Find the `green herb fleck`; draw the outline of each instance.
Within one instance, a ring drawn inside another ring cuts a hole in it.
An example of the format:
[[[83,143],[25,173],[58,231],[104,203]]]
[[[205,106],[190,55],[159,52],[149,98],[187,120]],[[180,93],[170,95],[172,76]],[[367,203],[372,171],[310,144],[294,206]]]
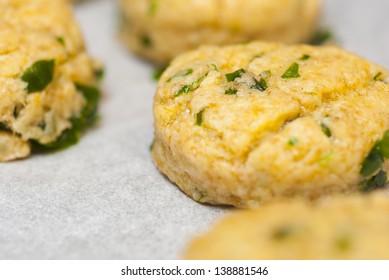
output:
[[[203,123],[203,114],[205,109],[202,109],[201,111],[196,114],[196,126],[201,126]]]
[[[377,143],[376,147],[377,149],[384,158],[389,158],[389,130],[385,132],[383,138]]]
[[[218,67],[214,64],[211,64],[211,65],[215,71],[218,71]]]
[[[324,29],[320,29],[322,30],[317,30],[317,31],[312,38],[309,43],[309,44],[314,45],[322,45],[333,39],[333,35],[330,30]]]
[[[168,82],[170,82],[174,79],[178,77],[185,77],[193,73],[193,69],[189,68],[190,69],[186,69],[178,72],[170,78],[166,81]]]
[[[380,77],[381,77],[383,73],[381,72],[380,72],[376,74],[373,79],[375,80],[373,81],[381,81]]]
[[[335,240],[335,244],[336,248],[340,251],[347,251],[351,248],[352,244],[351,239],[349,235],[342,235],[344,236],[340,236],[339,238]]]
[[[332,135],[332,133],[330,129],[326,124],[322,123],[321,124],[321,129],[324,134],[328,137],[331,137]]]
[[[384,162],[384,158],[375,146],[364,161],[360,172],[363,177],[369,177],[377,172],[380,168]]]
[[[360,184],[360,190],[364,192],[368,192],[381,188],[383,188],[387,183],[388,178],[387,177],[387,173],[381,170],[376,175],[369,179],[364,181]]]
[[[200,191],[200,190],[196,188],[196,190],[199,196],[197,199],[198,202],[202,202],[200,201],[207,196],[206,195],[203,191]]]
[[[97,118],[97,114],[98,102],[100,98],[100,91],[95,87],[80,84],[76,84],[76,89],[82,93],[86,100],[86,104],[80,115],[71,119],[71,128],[65,130],[61,135],[56,141],[51,143],[45,144],[38,143],[33,141],[33,149],[40,151],[44,151],[50,149],[63,149],[76,144],[79,140],[83,131],[89,126],[91,126],[96,122]]]
[[[236,71],[225,75],[226,77],[228,82],[230,82],[234,81],[238,78],[239,78],[245,73],[247,72],[243,69],[240,69]]]
[[[154,16],[156,14],[157,10],[158,4],[157,0],[150,0],[149,9],[149,14],[150,16]]]
[[[259,75],[264,79],[266,79],[270,77],[271,75],[271,71],[269,70],[265,71],[264,71]]]
[[[292,139],[291,137],[288,143],[290,146],[296,146],[298,143],[298,139],[296,137],[292,137]]]
[[[65,46],[65,42],[64,37],[56,37],[56,41],[62,45]]]
[[[174,96],[177,97],[185,93],[185,94],[190,92],[190,91],[198,89],[200,86],[202,81],[206,78],[209,73],[208,71],[207,73],[195,81],[191,84],[190,85],[186,85],[182,86],[180,90],[176,93],[175,92]]]
[[[152,78],[155,81],[159,81],[162,75],[166,69],[168,67],[164,66],[166,67],[161,67],[157,68],[153,71]]]
[[[192,86],[190,85],[185,85],[181,87],[180,90],[173,96],[177,97],[183,94],[187,94],[190,90],[191,92]]]
[[[268,87],[267,83],[265,79],[260,79],[260,81],[258,81],[258,80],[254,78],[254,85],[251,86],[251,89],[256,89],[263,92],[264,90],[265,92]]]
[[[328,153],[322,156],[319,160],[319,164],[323,165],[324,166],[328,165],[328,164],[335,155],[336,154],[332,152],[328,152]]]
[[[10,131],[7,125],[3,123],[0,122],[0,131],[8,131],[6,132]]]
[[[299,78],[300,77],[299,70],[299,64],[295,63],[293,63],[286,71],[282,76],[283,79]]]
[[[151,48],[152,46],[152,42],[151,38],[147,35],[143,35],[143,37],[142,35],[140,39],[141,45],[145,48]]]
[[[105,73],[105,72],[104,68],[100,67],[102,68],[98,68],[94,70],[94,76],[97,82],[98,81],[102,81],[104,77]]]
[[[238,91],[238,90],[230,88],[231,89],[227,89],[225,92],[226,95],[236,95]]]
[[[287,238],[293,234],[295,230],[290,226],[285,226],[278,229],[273,233],[272,238],[276,240],[283,240]]]
[[[46,124],[45,120],[41,120],[38,124],[39,125],[37,126],[43,130],[45,130],[47,124]]]
[[[304,54],[300,59],[301,61],[305,61],[310,59],[312,57],[310,55]]]
[[[153,150],[155,142],[155,140],[153,140],[149,147],[149,151],[151,152]]]
[[[52,81],[54,76],[55,60],[39,60],[26,69],[21,75],[21,79],[28,84],[27,89],[28,93],[32,93],[44,90]]]

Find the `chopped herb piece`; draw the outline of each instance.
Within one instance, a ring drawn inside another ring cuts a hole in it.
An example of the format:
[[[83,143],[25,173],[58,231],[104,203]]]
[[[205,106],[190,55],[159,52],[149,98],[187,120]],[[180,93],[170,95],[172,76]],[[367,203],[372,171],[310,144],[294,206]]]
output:
[[[155,142],[155,140],[153,140],[149,147],[149,151],[151,152],[153,150]]]
[[[331,137],[332,136],[332,132],[331,131],[327,125],[323,123],[321,123],[321,129],[322,131],[327,137]]]
[[[189,92],[192,88],[192,86],[190,85],[185,85],[181,87],[179,91],[175,94],[175,97],[177,97],[183,94],[185,94]]]
[[[226,90],[225,93],[227,95],[237,95],[235,94],[239,91],[238,90],[230,88],[231,89]]]
[[[16,120],[17,119],[21,110],[21,107],[17,106],[15,106],[13,112],[13,116]]]
[[[199,196],[197,199],[198,202],[201,202],[202,199],[206,197],[205,193],[204,192],[199,190],[199,189],[196,188],[196,190]]]
[[[105,73],[105,72],[104,68],[98,68],[94,70],[94,75],[96,80],[98,81],[102,81],[104,77]]]
[[[335,244],[336,248],[340,251],[346,251],[350,249],[352,244],[350,236],[346,235],[342,235],[344,236],[340,236],[336,241],[335,239]]]
[[[33,141],[33,149],[40,151],[45,151],[49,149],[64,149],[76,144],[79,140],[83,131],[89,126],[93,125],[97,119],[97,112],[98,102],[100,98],[100,91],[96,88],[91,86],[76,84],[77,90],[81,92],[85,98],[87,102],[84,108],[79,116],[71,118],[71,128],[66,129],[56,141],[48,144],[43,144]]]
[[[213,70],[218,71],[218,67],[214,64],[211,64],[211,66],[215,69]]]
[[[299,78],[300,77],[299,70],[299,64],[295,63],[293,63],[286,71],[282,76],[283,79]]]
[[[244,69],[240,69],[232,73],[230,73],[225,75],[227,79],[228,83],[229,82],[235,81],[235,79],[240,78],[246,71]]]
[[[0,131],[9,131],[9,129],[6,124],[0,122]]]
[[[168,67],[158,67],[160,68],[157,68],[153,71],[152,78],[154,81],[159,81],[162,75],[166,69]]]
[[[173,95],[176,97],[177,97],[184,93],[189,93],[190,91],[195,90],[199,88],[203,80],[206,78],[209,73],[208,71],[207,73],[199,78],[190,85],[184,85],[178,92]]]
[[[149,9],[149,14],[150,16],[154,16],[156,14],[157,8],[157,0],[150,0]]]
[[[310,41],[309,44],[314,45],[322,45],[333,39],[333,35],[330,31],[325,29],[321,29],[316,32],[313,37]]]
[[[98,88],[91,86],[84,85],[80,84],[76,84],[76,86],[77,90],[81,92],[85,98],[87,102],[87,103],[82,112],[81,118],[84,119],[85,125],[85,126],[89,126],[94,124],[94,123],[97,119],[97,114],[98,104],[100,97],[101,94]]]
[[[32,93],[44,90],[52,81],[54,76],[55,60],[39,60],[26,69],[21,75],[21,79],[28,84],[27,89],[28,93]]]
[[[196,123],[194,123],[198,126],[201,126],[203,123],[203,114],[205,109],[202,109],[201,111],[196,114]]]
[[[369,177],[378,171],[384,162],[384,158],[383,157],[380,153],[377,148],[373,148],[363,163],[362,166],[360,173],[363,177]]]
[[[383,157],[388,159],[389,157],[389,130],[387,131],[386,131],[382,139],[378,142],[377,147],[378,150]]]
[[[380,169],[379,173],[368,180],[362,182],[360,186],[361,191],[366,192],[372,191],[381,188],[383,188],[387,183],[388,178],[387,177],[387,173],[381,170]]]
[[[269,78],[271,75],[271,71],[269,70],[263,72],[259,75],[264,79]]]
[[[45,120],[43,120],[39,122],[38,127],[39,127],[43,130],[45,130],[46,126],[46,124]]]
[[[141,39],[140,41],[142,46],[145,48],[151,48],[152,46],[152,42],[151,38],[147,35],[143,35],[140,39]]]
[[[296,146],[298,143],[298,139],[296,137],[292,137],[292,139],[291,137],[288,143],[290,146]]]
[[[381,77],[383,73],[381,72],[380,72],[376,74],[373,79],[375,80],[373,81],[381,81],[380,77]]]
[[[300,59],[301,61],[305,61],[310,59],[312,57],[310,55],[304,54]]]
[[[328,153],[324,155],[320,158],[319,163],[320,164],[324,166],[328,165],[328,164],[332,159],[335,155],[336,154],[332,152],[328,152]]]
[[[258,81],[258,80],[254,78],[254,85],[251,86],[251,89],[256,89],[263,92],[264,90],[265,92],[268,87],[267,83],[265,79],[260,79],[260,81]]]
[[[294,230],[291,226],[285,226],[278,229],[273,233],[272,237],[276,240],[283,240],[287,238],[291,235],[293,234]]]
[[[169,82],[178,77],[185,77],[193,73],[193,69],[187,69],[180,71],[173,76],[166,81]]]
[[[65,46],[65,41],[63,37],[56,37],[56,41],[60,43],[61,45]]]

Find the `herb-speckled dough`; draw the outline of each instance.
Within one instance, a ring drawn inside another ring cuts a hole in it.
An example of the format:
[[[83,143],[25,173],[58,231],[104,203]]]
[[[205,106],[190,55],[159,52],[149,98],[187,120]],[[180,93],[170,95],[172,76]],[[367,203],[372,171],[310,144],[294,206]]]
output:
[[[280,44],[255,42],[250,44],[222,47],[205,47],[178,57],[161,77],[154,101],[155,139],[152,154],[157,167],[189,196],[202,203],[234,205],[240,207],[258,207],[261,203],[284,197],[305,197],[313,199],[327,194],[356,191],[362,182],[367,182],[368,188],[380,187],[386,183],[387,162],[374,148],[376,141],[385,139],[387,159],[389,136],[383,137],[389,127],[389,87],[386,82],[389,73],[383,68],[336,47],[314,47],[305,45],[287,46]],[[365,161],[371,151],[372,161]]]
[[[57,141],[61,136],[66,138],[63,133],[72,129],[74,125],[74,120],[78,118],[78,126],[85,125],[85,120],[80,121],[81,116],[88,117],[93,113],[96,100],[90,101],[80,88],[91,87],[96,83],[94,72],[95,64],[86,52],[80,31],[73,17],[71,8],[67,1],[59,0],[52,1],[40,0],[0,0],[0,60],[0,161],[7,161],[27,157],[30,153],[30,142],[33,141],[43,146],[55,146]],[[38,71],[31,71],[33,64],[44,61],[47,65],[54,62],[54,68],[51,79]],[[29,91],[30,87],[41,80],[43,75],[49,83],[39,90]],[[29,71],[29,80],[22,75]]]
[[[372,259],[389,259],[389,237],[389,221],[387,217],[389,209],[389,198],[384,194],[365,197],[360,196],[334,199],[325,201],[317,206],[312,206],[300,200],[281,202],[270,204],[257,211],[238,211],[225,218],[204,235],[193,241],[187,249],[184,255],[186,259],[259,259],[281,260],[290,259],[299,260],[322,259],[353,259],[357,260]]]
[[[194,49],[203,44],[212,44],[221,45],[246,42],[254,40],[262,40],[279,41],[287,43],[297,43],[309,40],[313,33],[320,6],[321,0],[201,0],[121,0],[122,20],[120,33],[123,41],[134,52],[158,64],[166,64],[178,54]]]

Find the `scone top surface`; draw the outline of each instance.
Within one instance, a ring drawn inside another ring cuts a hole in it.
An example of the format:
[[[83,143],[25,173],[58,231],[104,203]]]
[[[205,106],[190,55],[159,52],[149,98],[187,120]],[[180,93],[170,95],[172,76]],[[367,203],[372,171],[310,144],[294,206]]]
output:
[[[188,195],[201,202],[220,204],[229,204],[245,207],[256,207],[261,202],[287,196],[303,196],[314,198],[328,193],[354,191],[362,179],[360,173],[362,164],[377,140],[383,137],[384,132],[389,128],[389,87],[384,81],[387,77],[387,71],[381,67],[335,47],[290,46],[257,42],[249,44],[224,47],[205,47],[177,58],[166,71],[160,80],[154,102],[155,126],[155,143],[152,153],[157,166]]]
[[[77,119],[87,111],[92,109],[87,96],[79,89],[92,86],[96,83],[94,63],[85,51],[84,43],[78,26],[74,19],[71,8],[67,1],[59,0],[0,0],[0,55],[2,63],[0,63],[0,125],[6,128],[7,134],[1,132],[0,142],[5,142],[0,148],[0,161],[11,160],[27,156],[30,152],[28,141],[32,140],[43,145],[51,145],[67,130],[73,127],[72,120]]]
[[[318,259],[331,260],[364,260],[389,259],[389,253],[387,249],[389,245],[389,220],[387,216],[389,209],[389,198],[385,194],[370,196],[340,197],[325,201],[314,207],[301,200],[286,201],[270,204],[256,211],[238,211],[219,222],[208,232],[194,240],[188,247],[184,255],[185,259],[233,259],[240,260],[244,259],[287,260],[314,260]]]
[[[135,52],[155,62],[162,64],[167,63],[179,54],[193,49],[204,44],[214,44],[221,45],[246,42],[254,40],[268,40],[289,43],[297,43],[309,40],[313,33],[321,4],[320,0],[195,0],[121,0],[122,18],[121,35],[127,45]]]

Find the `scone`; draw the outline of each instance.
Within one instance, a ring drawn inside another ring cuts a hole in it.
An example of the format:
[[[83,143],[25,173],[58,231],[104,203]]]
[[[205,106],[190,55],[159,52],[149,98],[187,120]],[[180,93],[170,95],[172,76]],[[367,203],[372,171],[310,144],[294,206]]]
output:
[[[225,218],[204,235],[192,242],[183,256],[187,259],[235,259],[239,260],[256,259],[276,260],[349,259],[361,260],[372,259],[389,259],[389,237],[389,221],[388,217],[389,207],[389,198],[381,194],[367,197],[360,196],[334,199],[323,202],[318,206],[312,206],[300,200],[270,204],[257,211],[239,211]]]
[[[177,55],[196,48],[204,44],[212,44],[221,45],[246,42],[254,40],[266,40],[290,43],[304,42],[310,39],[315,29],[315,25],[320,8],[320,0],[199,0],[120,0],[121,15],[120,36],[125,45],[135,53],[158,64],[166,64]]]
[[[205,47],[178,57],[160,78],[154,101],[155,140],[151,153],[158,168],[189,196],[202,203],[234,205],[240,207],[258,207],[261,203],[285,197],[305,197],[311,199],[334,193],[347,193],[361,189],[365,191],[385,186],[387,179],[387,159],[389,155],[389,100],[388,72],[383,68],[336,47],[314,47],[305,45],[287,46],[280,44],[255,42],[247,44],[224,47]]]
[[[31,146],[42,148],[62,148],[75,143],[84,129],[91,124],[95,118],[99,96],[99,91],[96,87],[97,81],[100,77],[101,73],[96,64],[87,54],[79,28],[75,21],[68,1],[62,0],[47,1],[43,0],[0,0],[0,55],[1,59],[0,68],[0,161],[8,161],[26,157],[31,153]]]

